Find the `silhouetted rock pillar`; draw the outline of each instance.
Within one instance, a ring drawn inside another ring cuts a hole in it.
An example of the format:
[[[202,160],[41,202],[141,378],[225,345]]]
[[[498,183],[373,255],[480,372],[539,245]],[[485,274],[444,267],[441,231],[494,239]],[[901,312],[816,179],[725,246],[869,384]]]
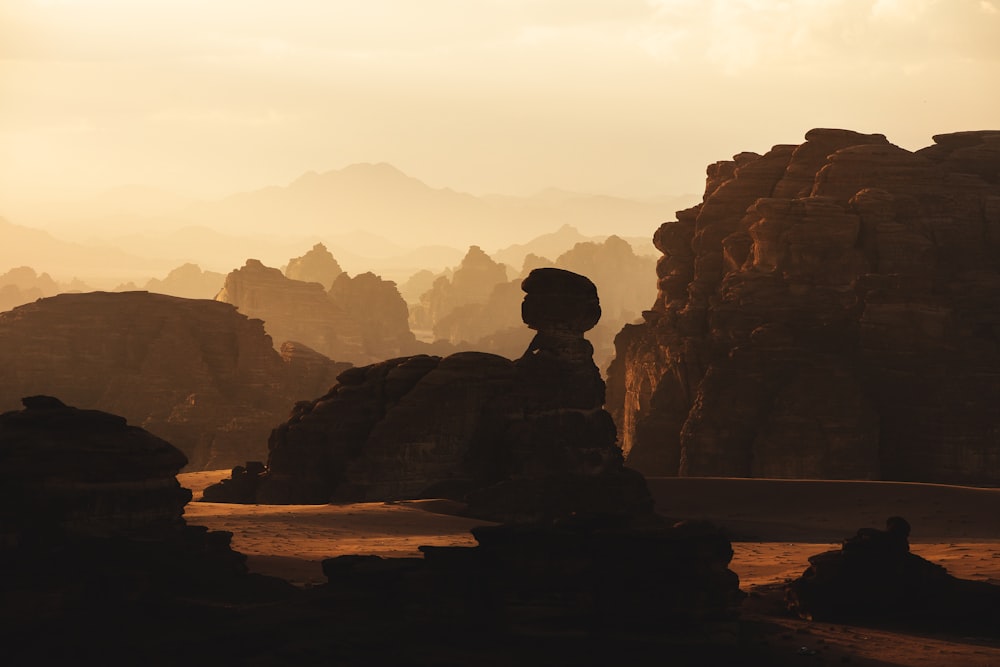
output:
[[[533,476],[556,473],[595,474],[622,466],[621,453],[615,444],[616,434],[614,423],[604,409],[605,385],[593,360],[593,347],[583,334],[596,325],[602,314],[595,285],[584,276],[556,268],[542,268],[532,271],[522,283],[525,296],[522,306],[522,319],[536,334],[523,356],[515,362],[516,387],[521,399],[521,411],[512,427],[512,452],[521,469],[512,472]]]
[[[610,414],[603,409],[606,388],[593,359],[593,347],[583,334],[597,324],[601,313],[596,287],[587,277],[560,269],[542,268],[533,270],[521,285],[526,294],[522,307],[523,321],[537,333],[522,357],[515,362],[514,389],[508,399],[508,416],[503,448],[509,462],[509,480],[470,495],[470,514],[506,521],[552,520],[570,516],[611,515],[628,517],[651,512],[652,503],[642,475],[623,468],[623,456],[616,443],[616,429]]]

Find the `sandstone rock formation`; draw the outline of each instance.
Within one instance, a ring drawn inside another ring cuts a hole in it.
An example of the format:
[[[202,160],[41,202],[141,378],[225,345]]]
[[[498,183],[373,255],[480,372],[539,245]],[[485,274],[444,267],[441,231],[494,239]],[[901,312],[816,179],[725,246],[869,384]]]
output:
[[[281,582],[265,583],[247,575],[245,557],[228,547],[232,534],[186,525],[182,512],[192,493],[179,485],[175,475],[187,463],[184,454],[165,441],[109,413],[71,408],[51,396],[34,396],[23,399],[25,410],[0,413],[0,561],[5,575],[0,583],[0,614],[8,644],[5,655],[17,655],[41,625],[48,641],[60,642],[95,616],[119,629],[134,613],[160,619],[177,597],[233,597],[285,591],[291,587]]]
[[[516,359],[530,340],[516,315],[521,297],[520,282],[535,268],[554,267],[589,276],[601,292],[604,315],[603,320],[586,335],[595,348],[594,358],[599,368],[605,369],[614,355],[613,338],[623,325],[637,319],[655,295],[655,287],[647,280],[656,263],[651,257],[637,255],[630,244],[619,237],[613,235],[600,242],[588,241],[577,243],[568,250],[560,253],[555,262],[533,254],[526,255],[520,278],[508,282],[498,264],[474,246],[453,277],[438,276],[434,287],[422,296],[421,304],[411,307],[411,327],[432,329],[434,338],[461,349],[475,349]],[[580,236],[573,230],[573,237]]]
[[[98,293],[64,294],[31,303],[0,315],[0,409],[14,409],[22,396],[38,394],[57,395],[80,407],[114,412],[174,443],[187,455],[192,469],[229,467],[248,459],[264,459],[267,436],[273,426],[286,418],[295,401],[325,390],[345,368],[302,346],[290,346],[276,353],[260,322],[239,314],[232,306],[209,300],[191,300],[143,292]]]
[[[462,352],[444,358],[425,355],[398,358],[342,372],[334,389],[314,401],[298,403],[290,419],[272,432],[267,472],[260,477],[256,500],[267,503],[322,503],[335,500],[380,500],[434,496],[464,497],[471,491],[477,491],[473,504],[478,515],[500,518],[571,514],[575,512],[650,514],[652,501],[641,477],[623,468],[611,417],[603,410],[604,384],[592,359],[592,346],[582,335],[598,321],[600,312],[596,288],[586,277],[552,268],[534,271],[524,281],[523,321],[538,332],[525,354],[516,362],[490,353]],[[234,490],[246,481],[230,483]]]
[[[224,275],[218,272],[203,270],[197,265],[192,263],[187,263],[170,271],[164,279],[150,279],[142,289],[146,291],[193,299],[213,299],[222,287],[225,279]]]
[[[284,272],[285,276],[291,279],[306,282],[316,282],[321,284],[325,289],[329,289],[335,280],[344,272],[335,258],[322,243],[317,243],[303,256],[291,259]]]
[[[419,306],[414,306],[411,313],[411,323],[414,329],[434,329],[435,338],[457,343],[470,340],[470,337],[457,337],[462,334],[439,328],[439,324],[455,310],[462,307],[486,302],[496,286],[508,281],[505,265],[494,262],[479,246],[470,246],[466,255],[450,277],[445,275],[437,278],[430,289],[421,296]]]
[[[340,271],[328,289],[318,282],[307,282],[286,277],[280,270],[268,267],[251,258],[243,267],[230,273],[215,300],[232,304],[249,317],[261,319],[277,347],[288,340],[303,344],[335,360],[353,363],[369,363],[414,351],[415,338],[408,328],[406,305],[393,284],[367,272],[352,278]],[[291,272],[304,275],[311,271],[322,271],[323,253],[313,248]]]
[[[609,408],[615,416],[628,463],[647,474],[857,478],[976,483],[1000,481],[1000,323],[1000,132],[982,131],[936,136],[935,145],[913,153],[890,144],[884,136],[817,128],[799,146],[779,145],[764,155],[745,153],[709,166],[704,200],[658,228],[653,241],[663,255],[657,266],[659,294],[641,324],[625,326],[616,340],[617,355],[609,376]]]
[[[994,633],[1000,620],[1000,587],[984,582],[959,579],[948,574],[944,567],[926,560],[910,552],[908,540],[911,525],[902,517],[889,517],[885,531],[863,527],[852,537],[843,541],[842,548],[809,557],[810,565],[801,577],[789,583],[786,593],[789,610],[811,620],[840,622],[921,623],[938,631],[954,624],[967,632],[976,627]]]
[[[71,286],[59,284],[46,273],[38,274],[33,268],[26,266],[20,266],[9,270],[0,276],[0,312],[5,311],[20,305],[42,298],[55,295],[60,292],[69,290]]]

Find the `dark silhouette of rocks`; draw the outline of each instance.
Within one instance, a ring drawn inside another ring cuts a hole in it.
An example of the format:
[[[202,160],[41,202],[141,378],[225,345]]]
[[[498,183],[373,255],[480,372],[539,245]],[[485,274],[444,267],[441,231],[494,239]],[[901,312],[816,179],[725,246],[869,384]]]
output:
[[[143,292],[61,294],[0,314],[0,409],[16,408],[21,396],[39,394],[57,395],[78,406],[114,412],[174,443],[187,455],[192,469],[228,467],[249,459],[265,459],[267,435],[275,424],[286,418],[295,401],[328,388],[346,365],[335,363],[298,344],[276,353],[259,320],[250,320],[229,305],[209,300],[191,300]]]
[[[0,609],[8,632],[12,627],[27,630],[40,621],[53,630],[52,619],[139,610],[180,595],[246,595],[264,581],[248,577],[243,555],[229,549],[230,534],[186,525],[182,512],[192,493],[179,485],[175,475],[187,463],[184,454],[167,442],[113,414],[69,407],[53,396],[25,397],[23,410],[0,413],[0,488],[4,497],[0,513],[0,560],[6,573],[0,586]],[[264,585],[273,593],[287,588],[281,581]]]
[[[249,317],[261,319],[276,346],[288,340],[301,343],[332,359],[354,363],[368,363],[414,351],[415,339],[407,325],[407,307],[392,281],[385,281],[370,273],[361,274],[352,278],[341,271],[327,290],[320,282],[307,282],[286,277],[280,270],[266,266],[252,258],[241,268],[230,273],[215,300],[232,304]],[[296,271],[321,270],[315,264],[324,264],[324,252],[314,248],[308,261],[296,265]]]
[[[187,263],[170,271],[163,280],[152,278],[143,286],[145,291],[193,299],[213,299],[222,287],[225,279],[225,275],[212,271],[202,270],[197,264]]]
[[[641,476],[624,469],[612,419],[603,409],[604,384],[592,358],[592,347],[583,334],[598,322],[601,311],[595,286],[586,278],[557,268],[537,269],[524,280],[523,320],[538,333],[517,362],[488,353],[464,352],[445,357],[422,355],[394,359],[342,372],[335,387],[315,401],[298,403],[289,420],[275,429],[270,438],[268,469],[259,479],[258,501],[268,503],[315,503],[396,499],[426,496],[469,497],[475,515],[520,520],[569,515],[579,511],[597,514],[651,515],[652,502]]]
[[[889,517],[885,530],[861,528],[854,537],[845,539],[840,550],[824,552],[809,558],[810,566],[801,577],[791,582],[785,591],[789,610],[803,617],[818,621],[900,623],[943,629],[952,626],[968,631],[978,628],[994,633],[1000,622],[1000,586],[956,578],[948,574],[944,567],[930,562],[910,552],[908,540],[911,525],[902,517]]]
[[[324,288],[329,290],[334,281],[344,272],[330,251],[322,243],[318,243],[304,255],[290,260],[284,272],[286,276],[291,279],[306,282],[316,282],[321,284]]]
[[[778,145],[764,155],[745,153],[709,166],[704,200],[657,229],[653,242],[663,254],[657,266],[659,294],[640,324],[625,326],[616,340],[617,356],[609,374],[608,404],[617,421],[628,464],[648,474],[885,479],[969,483],[1000,481],[1000,456],[995,433],[1000,424],[1000,325],[995,304],[1000,303],[999,132],[979,131],[936,136],[934,146],[913,153],[890,144],[884,136],[818,128],[809,132],[803,145]]]

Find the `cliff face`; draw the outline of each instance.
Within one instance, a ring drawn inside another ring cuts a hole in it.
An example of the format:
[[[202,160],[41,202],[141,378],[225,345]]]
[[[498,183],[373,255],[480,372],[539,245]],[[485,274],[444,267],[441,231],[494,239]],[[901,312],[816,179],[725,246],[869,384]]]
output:
[[[994,483],[1000,476],[1000,288],[1000,132],[969,132],[935,136],[935,145],[912,153],[890,144],[884,136],[822,129],[810,131],[800,146],[777,146],[764,155],[744,153],[709,167],[704,201],[656,230],[658,297],[641,324],[625,326],[616,339],[617,357],[610,370],[608,392],[628,464],[648,474],[852,478]]]
[[[16,409],[22,396],[45,394],[59,396],[79,407],[113,412],[173,443],[189,458],[191,470],[228,467],[248,459],[263,459],[266,455],[266,441],[271,428],[285,418],[296,400],[327,389],[344,367],[301,347],[275,352],[261,322],[239,314],[232,306],[209,300],[191,300],[143,292],[111,293],[60,294],[0,314],[0,409]]]

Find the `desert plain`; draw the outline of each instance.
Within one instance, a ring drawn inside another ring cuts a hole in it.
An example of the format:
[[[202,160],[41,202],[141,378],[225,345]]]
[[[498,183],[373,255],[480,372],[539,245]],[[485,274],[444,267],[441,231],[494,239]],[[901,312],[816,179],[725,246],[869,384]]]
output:
[[[912,524],[911,551],[944,567],[957,577],[1000,584],[1000,489],[894,482],[704,478],[650,478],[648,482],[659,514],[672,519],[707,519],[728,530],[735,554],[731,564],[748,596],[743,605],[742,619],[769,644],[778,664],[817,664],[945,666],[1000,666],[1000,631],[969,636],[927,628],[918,632],[801,620],[783,611],[783,585],[806,570],[809,556],[836,548],[860,527],[882,527],[887,516],[900,515]],[[233,547],[247,556],[250,571],[279,577],[303,588],[325,583],[320,563],[326,558],[349,554],[371,554],[386,557],[419,557],[419,545],[476,545],[468,529],[486,522],[458,515],[462,504],[446,500],[421,500],[330,505],[242,505],[200,502],[202,489],[228,475],[228,470],[179,474],[180,483],[195,494],[185,513],[187,522],[233,533]]]

